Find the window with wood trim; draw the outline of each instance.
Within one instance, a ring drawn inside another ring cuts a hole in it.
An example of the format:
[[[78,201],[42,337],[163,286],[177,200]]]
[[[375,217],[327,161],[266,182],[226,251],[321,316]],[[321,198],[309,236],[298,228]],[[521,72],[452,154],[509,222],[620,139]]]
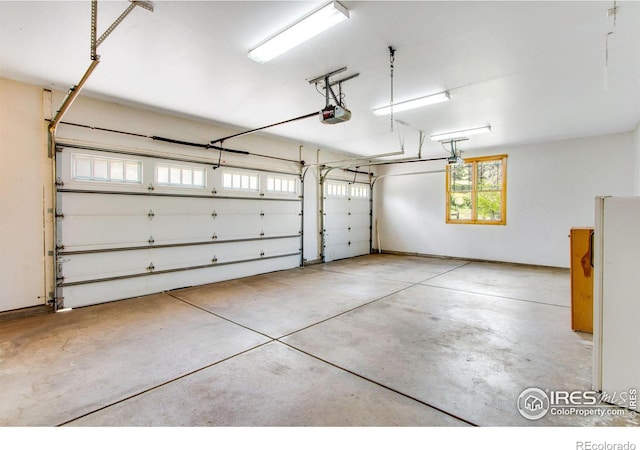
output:
[[[452,164],[447,167],[446,186],[447,203],[446,212],[446,223],[501,225],[506,225],[506,181],[507,155],[494,156],[475,158],[465,158],[464,164]]]

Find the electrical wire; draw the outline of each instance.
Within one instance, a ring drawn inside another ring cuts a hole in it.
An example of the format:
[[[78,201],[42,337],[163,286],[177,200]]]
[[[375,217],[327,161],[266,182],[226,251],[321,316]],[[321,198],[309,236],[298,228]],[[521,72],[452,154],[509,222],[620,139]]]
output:
[[[401,132],[401,128],[399,127],[398,126],[397,132],[399,140],[400,148],[402,152],[404,152],[404,148],[406,132]],[[399,121],[397,122],[401,125],[403,125],[405,124]]]
[[[394,111],[394,75],[395,49],[391,46],[389,46],[390,60],[390,132],[394,132],[394,119],[393,115]]]

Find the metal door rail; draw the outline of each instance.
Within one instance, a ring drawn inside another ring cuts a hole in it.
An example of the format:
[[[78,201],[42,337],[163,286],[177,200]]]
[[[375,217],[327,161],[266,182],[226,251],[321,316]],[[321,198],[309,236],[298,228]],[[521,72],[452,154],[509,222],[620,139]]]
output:
[[[253,258],[233,261],[219,262],[208,264],[178,268],[137,273],[133,274],[78,281],[66,283],[60,283],[61,279],[58,279],[57,287],[66,287],[104,282],[134,278],[146,276],[163,274],[200,269],[251,262],[295,256],[299,256],[300,252],[286,254],[267,256],[262,256],[257,258]]]
[[[63,193],[90,194],[119,195],[144,196],[157,197],[195,198],[207,199],[210,200],[214,199],[229,200],[243,200],[266,201],[291,202],[302,202],[302,198],[285,198],[263,197],[247,197],[221,196],[213,194],[209,195],[182,194],[178,193],[167,193],[145,192],[119,191],[96,190],[74,189],[69,189],[59,188],[56,192]]]
[[[355,181],[355,182],[351,179],[328,178],[325,178],[325,181],[329,181],[344,182],[350,184],[363,184],[367,186],[369,186],[371,182],[365,181]]]
[[[217,150],[219,151],[257,157],[289,162],[297,164],[301,164],[304,162],[281,157],[250,152],[251,151],[232,149],[214,145],[197,143],[180,140],[158,136],[153,136],[99,127],[68,122],[60,122],[61,124],[89,129],[93,130],[109,132],[148,139],[169,143],[199,148]]]
[[[247,238],[209,241],[195,242],[164,244],[155,245],[151,244],[144,246],[118,247],[100,249],[84,250],[77,250],[65,251],[63,246],[59,247],[58,254],[62,256],[79,255],[116,252],[123,251],[127,251],[148,250],[170,248],[207,245],[224,244],[257,241],[272,240],[289,239],[294,238],[299,239],[301,234],[294,234],[296,235],[274,236],[267,236],[252,238]]]

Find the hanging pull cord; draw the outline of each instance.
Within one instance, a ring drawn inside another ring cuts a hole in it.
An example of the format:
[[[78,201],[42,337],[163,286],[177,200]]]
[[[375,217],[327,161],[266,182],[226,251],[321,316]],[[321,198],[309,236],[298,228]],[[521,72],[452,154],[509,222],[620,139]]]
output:
[[[394,85],[393,81],[394,73],[395,49],[391,46],[388,47],[390,54],[390,131],[393,132],[394,130],[394,119],[393,115],[394,97]]]

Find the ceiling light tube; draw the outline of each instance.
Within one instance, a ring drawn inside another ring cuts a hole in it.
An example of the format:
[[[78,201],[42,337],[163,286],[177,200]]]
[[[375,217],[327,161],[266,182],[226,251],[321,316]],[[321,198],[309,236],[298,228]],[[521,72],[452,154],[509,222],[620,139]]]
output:
[[[435,94],[414,99],[396,103],[392,105],[377,108],[373,110],[374,115],[378,116],[383,115],[390,114],[392,109],[394,113],[418,108],[429,105],[448,101],[450,97],[448,92],[444,92]]]
[[[465,130],[456,131],[438,134],[429,136],[433,141],[441,141],[458,138],[465,137],[472,135],[488,133],[492,130],[490,126],[481,127]]]
[[[260,63],[264,63],[280,55],[335,25],[349,18],[349,12],[346,8],[336,1],[332,1],[311,13],[249,52],[248,57]]]

